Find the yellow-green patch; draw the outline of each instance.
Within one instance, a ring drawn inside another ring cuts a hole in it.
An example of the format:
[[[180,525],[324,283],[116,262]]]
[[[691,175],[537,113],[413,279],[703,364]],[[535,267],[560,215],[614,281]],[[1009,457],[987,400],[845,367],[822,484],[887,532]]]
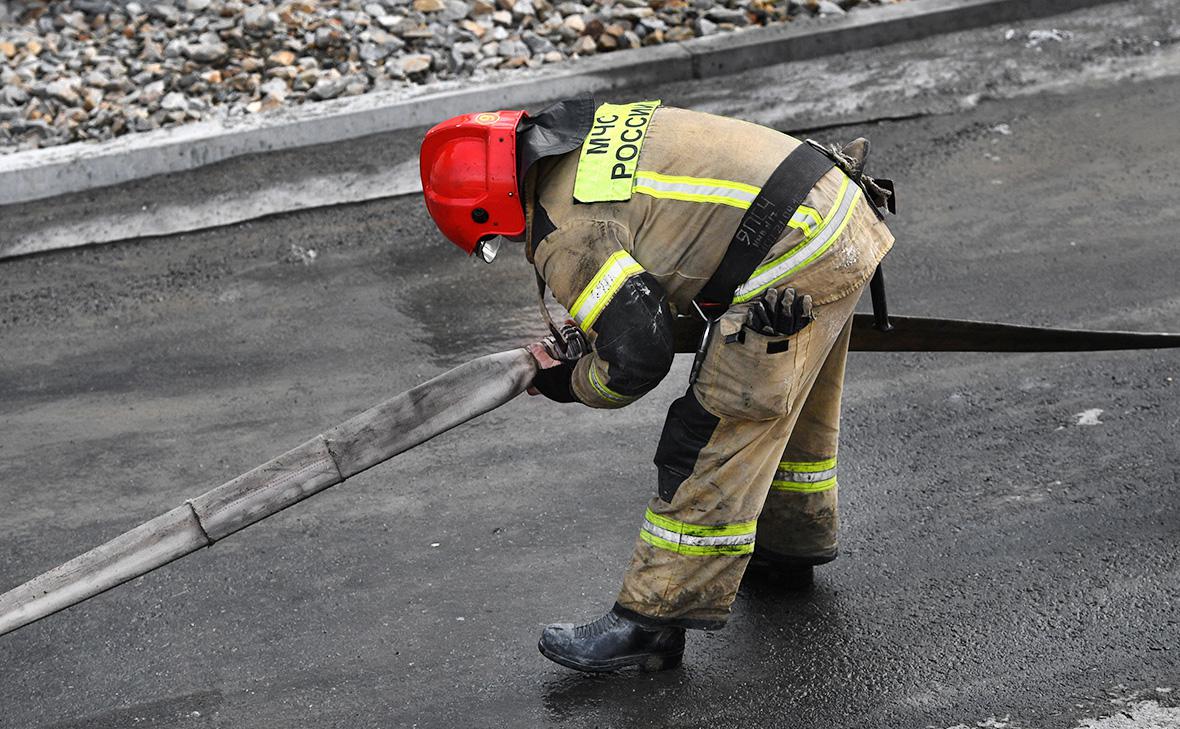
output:
[[[619,104],[603,104],[596,110],[593,125],[582,146],[575,182],[574,197],[579,202],[586,203],[630,200],[640,153],[651,120],[660,100]]]

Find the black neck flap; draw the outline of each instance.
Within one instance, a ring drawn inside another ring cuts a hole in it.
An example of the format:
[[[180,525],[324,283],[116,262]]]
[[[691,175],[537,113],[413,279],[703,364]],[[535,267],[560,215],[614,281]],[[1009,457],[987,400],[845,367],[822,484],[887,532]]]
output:
[[[528,171],[537,162],[544,158],[568,153],[580,147],[591,128],[596,107],[592,96],[583,96],[578,98],[562,100],[544,109],[536,115],[523,119],[518,126],[516,144],[518,183],[520,187],[522,204],[528,202],[524,189]],[[543,317],[555,342],[563,342],[561,334],[554,322],[544,300],[546,284],[539,271],[535,271],[540,305]],[[528,220],[526,227],[526,255],[532,263],[532,217],[529,213],[530,201],[525,207]]]
[[[591,128],[596,105],[592,97],[586,96],[563,100],[551,105],[535,115],[523,119],[517,128],[517,142],[516,147],[518,180],[522,187],[527,172],[532,165],[544,158],[564,154],[580,147]]]

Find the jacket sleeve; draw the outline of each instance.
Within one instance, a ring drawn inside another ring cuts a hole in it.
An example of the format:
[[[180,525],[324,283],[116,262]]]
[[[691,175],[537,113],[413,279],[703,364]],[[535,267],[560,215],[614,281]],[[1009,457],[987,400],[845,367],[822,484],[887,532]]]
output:
[[[572,222],[549,233],[537,247],[534,259],[538,270],[558,300],[566,308],[591,342],[593,351],[578,362],[572,374],[571,389],[578,400],[591,407],[614,408],[626,406],[654,388],[669,371],[673,357],[672,316],[663,286],[628,254],[624,244],[631,238],[623,225],[608,221],[583,220]]]

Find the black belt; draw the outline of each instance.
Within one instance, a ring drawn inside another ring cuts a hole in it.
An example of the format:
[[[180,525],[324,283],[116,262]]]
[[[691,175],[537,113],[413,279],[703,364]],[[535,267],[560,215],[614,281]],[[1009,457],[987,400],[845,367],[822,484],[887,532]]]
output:
[[[702,305],[728,307],[737,288],[747,281],[781,236],[792,217],[814,186],[834,165],[834,161],[809,143],[803,143],[790,153],[776,168],[743,216],[720,264],[697,296]]]
[[[823,175],[835,166],[833,160],[810,143],[803,143],[790,153],[775,169],[743,216],[719,265],[693,302],[706,325],[699,342],[689,379],[690,384],[695,383],[704,360],[713,325],[733,300],[736,289],[747,281],[781,236],[787,225],[806,197]]]

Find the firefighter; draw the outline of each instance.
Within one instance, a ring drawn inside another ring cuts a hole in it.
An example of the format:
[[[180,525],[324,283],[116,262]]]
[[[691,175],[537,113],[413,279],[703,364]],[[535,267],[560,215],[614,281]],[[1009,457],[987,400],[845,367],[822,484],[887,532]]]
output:
[[[658,101],[598,105],[586,98],[563,101],[532,117],[519,110],[460,115],[430,129],[421,148],[421,172],[427,209],[443,234],[466,252],[492,261],[504,239],[523,241],[542,289],[547,285],[585,337],[583,353],[571,340],[563,363],[539,373],[533,388],[554,401],[603,408],[626,407],[654,388],[669,371],[683,322],[704,330],[686,393],[671,404],[655,455],[658,479],[615,604],[604,616],[586,625],[554,624],[544,629],[538,647],[551,660],[588,673],[636,666],[653,671],[680,664],[687,630],[723,627],[751,556],[765,566],[807,570],[837,556],[837,448],[841,392],[853,313],[861,292],[894,241],[878,210],[890,202],[891,186],[863,175],[867,141],[827,149],[748,122],[665,106]]]

